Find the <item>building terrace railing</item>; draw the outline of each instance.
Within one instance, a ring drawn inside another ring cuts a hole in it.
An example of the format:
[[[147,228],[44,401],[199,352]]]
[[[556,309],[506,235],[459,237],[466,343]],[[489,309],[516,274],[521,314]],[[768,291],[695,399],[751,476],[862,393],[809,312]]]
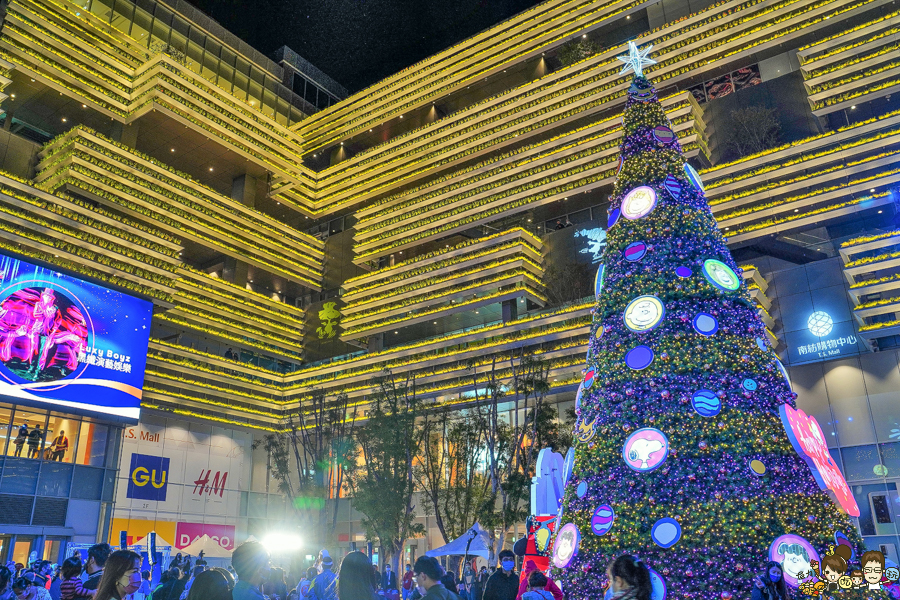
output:
[[[347,195],[353,193],[353,188],[379,186],[390,178],[401,178],[418,162],[439,160],[444,164],[448,153],[471,147],[481,153],[500,144],[510,144],[515,136],[530,135],[549,126],[560,127],[568,120],[618,108],[623,102],[627,79],[618,75],[619,63],[615,57],[625,51],[617,47],[473,106],[359,154],[320,173],[319,199],[331,205],[339,199],[333,194]],[[674,84],[733,61],[733,56],[745,51],[759,51],[811,33],[824,24],[827,18],[852,15],[875,8],[888,0],[860,0],[851,4],[842,4],[829,0],[784,0],[780,2],[751,2],[717,5],[697,17],[667,27],[657,33],[640,36],[639,43],[653,43],[658,49],[658,64],[649,69],[658,87]],[[715,29],[693,29],[715,21],[721,21]]]
[[[43,189],[54,190],[64,188],[124,211],[137,219],[145,220],[197,243],[314,289],[321,289],[324,246],[322,242],[220,194],[161,163],[82,128],[75,128],[47,144],[41,154],[36,179]]]

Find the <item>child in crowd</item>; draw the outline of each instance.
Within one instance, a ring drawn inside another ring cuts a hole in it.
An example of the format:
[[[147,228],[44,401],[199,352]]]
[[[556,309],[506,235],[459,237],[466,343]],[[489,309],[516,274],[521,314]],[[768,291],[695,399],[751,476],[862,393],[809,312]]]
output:
[[[66,559],[63,563],[61,571],[61,575],[63,580],[60,586],[60,600],[74,600],[77,598],[93,598],[97,590],[84,589],[80,576],[83,568],[81,558],[74,556]]]
[[[529,574],[527,583],[529,590],[522,595],[522,600],[553,600],[553,594],[549,591],[545,589],[549,581],[546,575],[542,572],[538,570],[534,570]]]

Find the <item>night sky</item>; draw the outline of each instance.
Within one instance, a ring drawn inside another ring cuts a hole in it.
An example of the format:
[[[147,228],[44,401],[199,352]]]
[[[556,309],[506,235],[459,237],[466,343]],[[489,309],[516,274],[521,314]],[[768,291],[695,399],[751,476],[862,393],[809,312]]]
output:
[[[254,47],[268,55],[281,46],[287,45],[336,80],[352,93],[442,50],[536,4],[536,0],[189,0],[196,6]]]

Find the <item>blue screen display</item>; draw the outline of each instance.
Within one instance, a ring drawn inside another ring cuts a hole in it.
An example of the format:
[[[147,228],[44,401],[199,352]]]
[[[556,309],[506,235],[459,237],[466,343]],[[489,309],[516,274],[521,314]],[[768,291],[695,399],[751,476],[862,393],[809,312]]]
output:
[[[147,349],[152,315],[152,303],[60,273],[0,254],[0,394],[35,406],[55,406],[104,415],[119,420],[136,421],[139,417]]]

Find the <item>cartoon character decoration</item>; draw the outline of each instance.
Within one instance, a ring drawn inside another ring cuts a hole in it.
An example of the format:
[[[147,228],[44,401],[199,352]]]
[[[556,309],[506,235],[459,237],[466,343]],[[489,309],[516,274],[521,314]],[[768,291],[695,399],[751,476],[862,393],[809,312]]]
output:
[[[847,589],[849,582],[844,579],[848,563],[853,552],[848,546],[841,545],[837,546],[831,546],[829,550],[822,559],[821,579],[826,583],[825,590],[829,592],[834,592],[840,589]]]
[[[554,565],[558,568],[565,568],[571,561],[577,553],[580,540],[580,533],[574,523],[568,523],[561,528],[555,540],[553,552],[553,559]]]
[[[318,314],[321,324],[316,330],[318,335],[319,339],[329,339],[334,338],[337,332],[336,328],[341,316],[340,312],[336,307],[336,302],[326,302]]]
[[[589,442],[596,434],[596,429],[595,427],[597,419],[596,417],[589,423],[580,420],[576,425],[575,435],[578,440],[583,443]]]
[[[863,553],[859,560],[861,568],[851,568],[848,573],[848,565],[855,558],[851,546],[838,543],[831,546],[826,554],[822,557],[820,570],[819,560],[810,560],[810,570],[797,573],[797,580],[800,581],[799,590],[803,595],[816,597],[851,590],[861,590],[865,592],[882,590],[895,598],[900,597],[900,587],[896,584],[900,578],[900,569],[895,567],[887,568],[884,555],[881,551],[870,550]]]
[[[562,455],[554,452],[549,448],[544,448],[539,451],[536,466],[536,475],[532,478],[531,499],[532,515],[556,515],[563,492],[563,483],[564,461]]]
[[[794,534],[785,534],[775,539],[769,548],[769,560],[781,564],[783,569],[785,581],[790,587],[797,588],[812,570],[812,563],[818,564],[819,555],[806,539]]]
[[[587,239],[587,247],[579,250],[580,254],[591,254],[591,263],[596,263],[601,259],[602,253],[607,243],[606,241],[607,235],[606,231],[600,228],[595,228],[591,229],[583,229],[575,232],[574,237],[577,238],[581,237]]]
[[[554,452],[549,448],[544,448],[539,451],[536,466],[536,475],[532,478],[531,493],[531,515],[526,520],[526,536],[516,542],[514,549],[516,555],[524,557],[523,564],[532,561],[538,570],[545,571],[550,567],[549,549],[553,533],[558,526],[557,519],[565,483],[568,455],[566,460],[559,454]],[[574,460],[574,451],[570,448],[571,459]]]
[[[884,554],[880,551],[871,550],[866,552],[861,556],[860,563],[862,567],[863,578],[867,590],[875,590],[882,589],[882,576],[885,572],[885,559]]]

